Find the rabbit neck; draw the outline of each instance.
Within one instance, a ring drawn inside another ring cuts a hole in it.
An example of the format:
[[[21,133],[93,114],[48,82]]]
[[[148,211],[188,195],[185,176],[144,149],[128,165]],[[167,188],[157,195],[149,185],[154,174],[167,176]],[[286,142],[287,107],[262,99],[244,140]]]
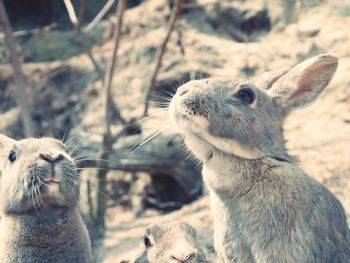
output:
[[[267,157],[256,159],[245,159],[232,154],[228,154],[221,151],[216,151],[209,160],[203,163],[203,179],[209,189],[225,199],[232,200],[232,198],[237,198],[242,197],[251,190],[255,183],[266,179],[274,171],[272,171],[275,167],[284,166],[285,164],[294,165],[293,160],[290,156],[286,155],[282,158],[277,158]]]
[[[51,262],[55,261],[64,262],[91,262],[87,259],[90,257],[90,243],[87,231],[77,207],[64,212],[60,211],[59,213],[48,215],[31,215],[25,214],[21,215],[7,214],[2,217],[0,223],[0,262],[23,262],[27,260],[28,255],[30,255],[31,262]]]
[[[76,233],[76,231],[80,230],[82,224],[81,217],[77,208],[69,209],[55,211],[51,211],[50,214],[45,214],[39,211],[41,210],[26,214],[6,214],[2,216],[0,227],[6,229],[3,234],[12,239],[16,237],[18,244],[23,243],[22,245],[37,244],[46,244],[60,242],[68,242],[74,235],[71,233]]]

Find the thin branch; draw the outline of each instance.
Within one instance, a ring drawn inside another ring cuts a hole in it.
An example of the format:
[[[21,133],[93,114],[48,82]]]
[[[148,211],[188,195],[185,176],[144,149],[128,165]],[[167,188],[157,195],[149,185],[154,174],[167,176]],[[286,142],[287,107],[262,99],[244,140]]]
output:
[[[79,25],[79,21],[75,13],[74,8],[70,0],[64,0],[64,3],[66,7],[69,17],[73,25],[77,32],[77,37],[85,51],[92,63],[98,75],[102,82],[103,80],[103,74],[101,69],[94,57],[90,48],[87,43],[87,35],[83,32],[80,29]]]
[[[100,21],[106,14],[112,6],[116,0],[109,0],[101,10],[91,22],[85,27],[83,31],[86,33],[89,33]]]
[[[124,11],[126,6],[126,0],[119,0],[116,15],[118,19],[118,24],[115,28],[113,36],[113,52],[106,71],[104,85],[104,132],[103,137],[102,152],[100,156],[100,161],[98,161],[98,167],[103,167],[103,160],[108,159],[112,148],[112,138],[110,129],[111,123],[111,109],[112,105],[111,94],[111,86],[115,69],[118,49],[121,36],[121,31],[123,20]],[[105,195],[98,194],[97,198],[96,217],[96,222],[97,228],[99,232],[103,232],[105,225],[105,221],[106,199]],[[99,193],[104,193],[106,188],[106,177],[109,170],[102,169],[98,169],[97,176],[98,189]],[[115,104],[113,109],[116,110],[118,114],[121,121],[124,122]]]
[[[202,3],[204,2],[198,3],[184,3],[182,7],[183,10],[188,9],[201,8],[205,6],[211,5],[215,5],[219,3],[220,0],[215,0],[213,1],[209,1]]]
[[[69,17],[71,21],[74,26],[78,26],[79,25],[79,21],[75,13],[74,7],[71,2],[70,0],[64,0],[64,3],[66,7]]]
[[[26,137],[32,137],[34,132],[33,131],[32,121],[30,108],[26,97],[26,88],[27,84],[24,76],[18,54],[16,50],[16,44],[8,17],[2,0],[0,0],[0,25],[3,29],[5,33],[5,41],[10,53],[11,60],[14,73],[14,77],[16,89],[17,102],[21,110],[21,115],[22,121],[24,128],[24,132]]]
[[[42,32],[47,32],[56,28],[57,27],[57,23],[52,23],[52,24],[42,27],[35,28],[26,30],[22,30],[13,32],[13,35],[15,38],[20,37],[28,36],[32,35],[36,35]],[[1,39],[3,39],[4,36],[1,33],[0,38]]]
[[[173,201],[164,202],[160,202],[155,198],[149,196],[145,198],[147,203],[153,206],[159,210],[173,210],[181,208],[184,204],[185,203]]]
[[[86,8],[87,0],[80,0],[80,2],[78,14],[78,23],[79,27],[78,30],[81,30],[81,27],[83,23],[86,11]]]
[[[156,64],[151,78],[150,84],[147,90],[145,100],[144,116],[146,116],[148,113],[149,104],[149,100],[155,86],[158,73],[161,66],[162,58],[165,52],[167,44],[174,29],[177,19],[181,12],[183,0],[175,0],[175,4],[172,11],[168,24],[168,30],[166,35],[162,43],[157,52]]]
[[[91,183],[89,179],[88,178],[86,182],[87,186],[87,201],[89,208],[89,215],[92,220],[94,220],[94,208],[91,196],[92,191],[91,187]]]
[[[86,53],[94,67],[98,75],[100,80],[103,82],[103,72],[100,67],[98,63],[94,57],[92,52],[91,49],[87,43],[87,36],[80,31],[78,31],[78,37],[81,44]]]
[[[114,28],[113,39],[112,38],[113,44],[113,49],[111,58],[108,64],[105,76],[104,83],[105,96],[104,107],[105,125],[104,129],[104,133],[107,138],[106,138],[110,144],[111,136],[110,128],[111,118],[111,86],[114,74],[118,49],[121,36],[121,31],[123,20],[123,16],[126,5],[126,0],[120,0],[118,3],[117,11],[116,15],[118,19],[117,24]],[[115,109],[118,116],[120,120],[124,123],[124,119],[122,118],[119,110],[115,104],[114,105]]]

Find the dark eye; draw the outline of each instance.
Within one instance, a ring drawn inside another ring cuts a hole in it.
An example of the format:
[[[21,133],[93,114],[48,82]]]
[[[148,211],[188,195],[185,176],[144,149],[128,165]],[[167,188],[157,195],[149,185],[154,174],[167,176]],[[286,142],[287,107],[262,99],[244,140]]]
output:
[[[252,90],[248,89],[242,89],[238,91],[237,96],[244,102],[248,104],[250,104],[254,102],[255,96],[254,92]]]
[[[146,235],[144,238],[144,244],[146,248],[148,248],[152,246],[152,244],[150,240]]]
[[[13,163],[15,160],[16,162],[17,157],[16,153],[13,151],[11,151],[8,157],[9,161]]]

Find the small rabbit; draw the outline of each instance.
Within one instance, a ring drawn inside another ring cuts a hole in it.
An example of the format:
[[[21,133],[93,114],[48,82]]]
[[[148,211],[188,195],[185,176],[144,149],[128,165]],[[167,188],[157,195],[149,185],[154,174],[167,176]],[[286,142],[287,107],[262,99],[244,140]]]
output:
[[[49,138],[16,140],[0,135],[0,259],[1,263],[40,263],[45,262],[68,263],[91,263],[91,253],[89,237],[78,208],[79,188],[79,179],[74,161],[67,152],[64,144],[57,140]]]
[[[304,173],[286,151],[282,128],[284,119],[292,110],[303,106],[315,100],[332,79],[338,64],[338,57],[330,54],[323,54],[307,60],[297,65],[290,70],[264,74],[255,85],[247,81],[232,82],[218,79],[208,79],[191,81],[180,87],[170,103],[169,112],[171,120],[184,137],[186,145],[203,163],[203,178],[209,192],[214,224],[214,245],[219,257],[219,262],[260,263],[276,262],[281,263],[341,263],[350,262],[350,234],[343,207],[334,195],[324,186]]]
[[[141,251],[134,261],[121,261],[121,263],[195,263],[208,263],[206,256],[201,248],[197,238],[196,230],[188,224],[181,222],[169,222],[171,223],[156,224],[151,226],[146,229],[142,244],[140,250]]]

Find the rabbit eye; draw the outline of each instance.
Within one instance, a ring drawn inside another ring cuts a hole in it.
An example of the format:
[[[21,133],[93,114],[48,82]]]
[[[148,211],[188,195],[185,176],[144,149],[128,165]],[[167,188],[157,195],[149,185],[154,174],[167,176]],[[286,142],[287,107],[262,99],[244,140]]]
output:
[[[12,151],[11,151],[8,157],[9,161],[12,163],[17,160],[17,157],[16,152]]]
[[[146,248],[148,248],[152,246],[152,244],[150,240],[146,235],[144,238],[144,244]]]
[[[254,92],[252,90],[248,89],[240,89],[237,93],[236,95],[239,99],[245,103],[250,104],[254,102],[255,96]]]

